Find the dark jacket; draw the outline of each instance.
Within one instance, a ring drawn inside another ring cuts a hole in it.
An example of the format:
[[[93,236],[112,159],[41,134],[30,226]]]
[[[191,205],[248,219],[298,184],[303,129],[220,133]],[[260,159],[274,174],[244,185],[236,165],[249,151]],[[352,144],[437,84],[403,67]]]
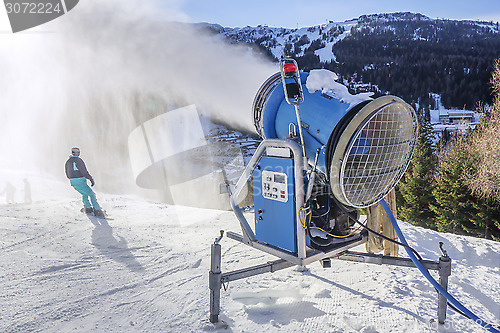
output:
[[[76,156],[70,156],[68,160],[66,161],[65,168],[67,178],[71,179],[74,178],[80,178],[84,177],[90,180],[90,181],[93,186],[94,182],[94,181],[92,177],[87,170],[86,166],[83,160],[80,158]]]

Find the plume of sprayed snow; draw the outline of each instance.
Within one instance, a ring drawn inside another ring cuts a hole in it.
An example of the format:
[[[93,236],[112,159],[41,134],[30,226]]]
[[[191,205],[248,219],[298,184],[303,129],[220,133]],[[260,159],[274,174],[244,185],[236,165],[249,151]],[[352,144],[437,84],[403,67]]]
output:
[[[1,122],[0,147],[1,159],[29,160],[31,164],[62,174],[62,166],[72,146],[80,146],[91,171],[103,173],[102,179],[124,174],[130,175],[127,148],[127,137],[132,130],[147,119],[151,108],[156,108],[156,115],[172,108],[193,104],[214,118],[243,131],[253,132],[251,106],[254,95],[261,84],[276,70],[275,66],[261,59],[246,48],[229,45],[188,25],[170,23],[165,18],[171,13],[156,1],[141,1],[139,7],[136,1],[113,0],[109,1],[88,0],[80,2],[74,10],[30,33],[0,34],[0,87],[2,94],[0,101]]]

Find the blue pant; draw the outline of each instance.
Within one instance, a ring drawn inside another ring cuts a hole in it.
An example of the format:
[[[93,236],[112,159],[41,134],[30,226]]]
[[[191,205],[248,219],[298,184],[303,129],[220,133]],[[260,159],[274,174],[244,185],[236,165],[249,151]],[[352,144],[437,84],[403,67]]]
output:
[[[77,191],[81,194],[82,194],[82,199],[85,207],[88,208],[92,208],[92,207],[96,210],[101,210],[101,206],[98,204],[95,193],[93,191],[87,184],[87,179],[83,177],[81,178],[74,178],[70,179],[70,183],[74,188]],[[91,201],[93,205],[91,205],[90,201]]]

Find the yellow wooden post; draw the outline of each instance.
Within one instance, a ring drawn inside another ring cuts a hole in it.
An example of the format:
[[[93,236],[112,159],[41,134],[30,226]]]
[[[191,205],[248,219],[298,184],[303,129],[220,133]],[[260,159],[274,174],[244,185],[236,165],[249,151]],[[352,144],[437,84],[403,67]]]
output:
[[[386,236],[391,239],[398,240],[396,233],[388,216],[384,209],[383,215],[384,213],[383,220],[383,232],[384,236]],[[387,195],[385,199],[395,218],[397,221],[397,213],[396,200],[395,189],[392,189]],[[394,256],[397,257],[398,255],[398,250],[399,246],[391,241],[384,240],[384,255]],[[383,209],[379,203],[380,208]]]
[[[397,240],[397,236],[388,216],[381,205],[378,203],[367,208],[367,227],[392,239]],[[398,256],[398,245],[373,234],[369,233],[368,240],[366,244],[366,249],[368,253],[377,253],[384,250],[384,255],[393,256]],[[394,189],[389,192],[385,198],[385,199],[396,218],[396,204],[395,191]]]

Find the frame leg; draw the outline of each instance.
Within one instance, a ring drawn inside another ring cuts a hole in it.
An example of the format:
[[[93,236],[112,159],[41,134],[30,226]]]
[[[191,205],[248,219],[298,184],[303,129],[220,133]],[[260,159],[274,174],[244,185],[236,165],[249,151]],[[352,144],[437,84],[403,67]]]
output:
[[[448,288],[448,278],[451,274],[451,259],[447,256],[441,256],[439,259],[439,283],[447,292]],[[438,305],[438,321],[440,325],[445,323],[447,307],[447,299],[443,295],[439,294]]]
[[[221,279],[221,245],[217,243],[211,244],[211,269],[209,273],[210,304],[210,323],[216,323],[219,321],[218,318],[220,311],[220,301]]]

